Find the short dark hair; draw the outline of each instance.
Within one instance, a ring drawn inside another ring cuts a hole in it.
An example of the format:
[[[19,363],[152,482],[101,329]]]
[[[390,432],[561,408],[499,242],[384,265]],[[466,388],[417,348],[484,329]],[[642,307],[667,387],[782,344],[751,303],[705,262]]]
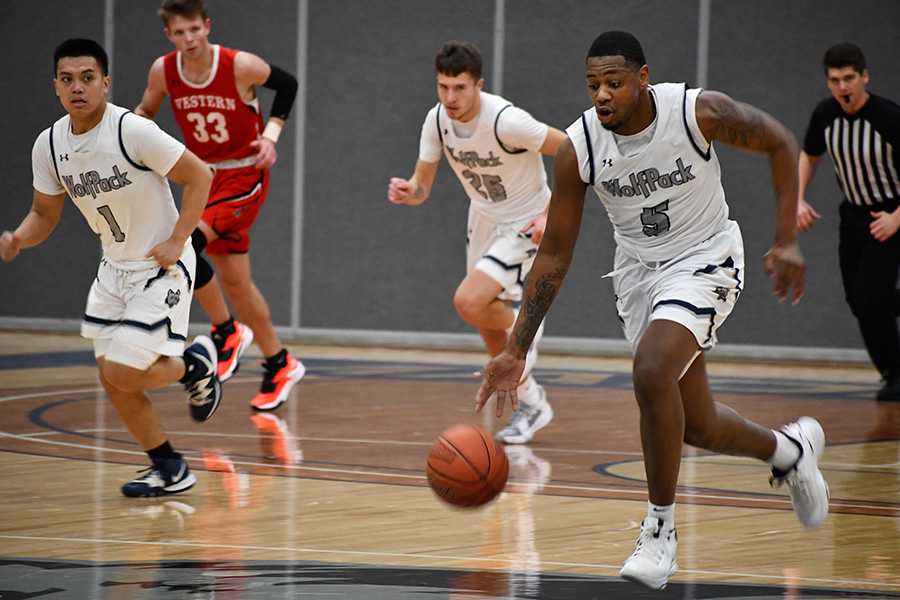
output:
[[[81,57],[85,56],[95,58],[101,69],[103,76],[108,76],[109,63],[107,54],[101,45],[93,40],[81,38],[72,38],[61,43],[54,51],[54,76],[57,73],[59,60],[68,57]]]
[[[586,58],[613,56],[622,56],[632,66],[637,70],[644,66],[646,62],[641,45],[635,36],[625,31],[607,31],[596,38],[590,48]]]
[[[851,66],[856,71],[861,74],[866,68],[866,61],[862,50],[854,44],[845,42],[831,46],[826,52],[824,56],[823,62],[826,73],[829,68],[841,68]]]
[[[170,18],[174,16],[180,16],[186,18],[190,18],[196,16],[200,16],[204,21],[208,18],[206,11],[205,0],[163,0],[161,7],[157,12],[167,26]]]
[[[445,43],[437,55],[435,61],[436,73],[454,76],[467,72],[473,75],[476,81],[481,79],[483,61],[481,53],[473,44],[466,42],[450,41]]]

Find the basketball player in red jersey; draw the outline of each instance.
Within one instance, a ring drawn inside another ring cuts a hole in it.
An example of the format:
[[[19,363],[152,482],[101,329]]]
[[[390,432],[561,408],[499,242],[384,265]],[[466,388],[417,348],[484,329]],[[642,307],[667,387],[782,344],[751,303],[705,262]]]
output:
[[[215,174],[207,205],[201,222],[191,238],[198,255],[195,296],[209,315],[213,326],[212,336],[219,354],[219,377],[223,382],[236,371],[241,354],[254,338],[265,357],[262,391],[250,402],[254,409],[274,410],[287,399],[291,389],[305,374],[305,366],[290,356],[275,333],[266,301],[252,280],[248,253],[250,229],[268,192],[269,170],[276,160],[275,144],[294,102],[298,85],[295,77],[253,54],[209,43],[210,23],[203,0],[164,0],[158,12],[165,22],[165,32],[176,50],[155,60],[148,77],[148,86],[135,113],[154,120],[167,94],[171,100],[171,106],[187,147],[210,165]],[[255,88],[261,85],[276,91],[265,129]],[[205,248],[242,323],[233,320],[213,270],[199,254]]]

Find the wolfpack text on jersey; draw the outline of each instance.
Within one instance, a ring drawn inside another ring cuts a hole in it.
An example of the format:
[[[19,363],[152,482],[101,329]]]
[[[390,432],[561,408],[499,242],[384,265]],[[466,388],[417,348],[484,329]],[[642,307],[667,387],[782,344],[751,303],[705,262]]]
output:
[[[657,112],[655,133],[647,146],[634,156],[625,156],[620,153],[613,133],[603,128],[593,108],[586,111],[566,131],[575,148],[582,179],[591,185],[605,206],[612,222],[617,245],[628,255],[643,261],[662,261],[670,259],[703,241],[722,229],[728,219],[728,209],[720,178],[720,165],[714,150],[701,133],[696,120],[695,105],[700,89],[688,89],[682,84],[664,83],[650,86]]]
[[[525,111],[514,106],[504,98],[480,91],[480,108],[474,132],[469,138],[458,135],[453,122],[439,103],[429,111],[423,126],[420,147],[420,159],[430,163],[440,160],[439,148],[443,147],[444,153],[471,201],[471,208],[492,222],[511,222],[529,219],[543,212],[551,195],[540,151],[547,134],[547,126],[537,121]],[[510,118],[530,141],[532,147],[512,148],[502,142],[497,132],[497,125],[502,113],[503,119]]]
[[[185,146],[164,132],[153,122],[135,115],[126,109],[109,103],[101,121],[88,132],[78,135],[73,134],[69,115],[65,116],[39,135],[33,148],[34,189],[49,196],[68,193],[91,227],[100,237],[105,259],[118,268],[137,269],[155,265],[155,260],[145,258],[148,252],[172,234],[178,214],[166,175],[182,156]]]

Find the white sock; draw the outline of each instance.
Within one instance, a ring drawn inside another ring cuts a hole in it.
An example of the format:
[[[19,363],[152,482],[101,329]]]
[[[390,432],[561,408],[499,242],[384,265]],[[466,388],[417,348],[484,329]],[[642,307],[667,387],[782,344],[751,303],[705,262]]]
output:
[[[532,407],[536,407],[541,401],[540,387],[531,375],[528,375],[524,382],[519,385],[517,389],[517,394],[519,403]]]
[[[790,471],[800,458],[801,452],[799,445],[781,432],[772,430],[776,438],[776,448],[774,453],[766,462],[770,464],[776,469],[781,472],[785,472]]]
[[[670,528],[674,528],[674,503],[667,506],[658,506],[648,501],[648,517],[659,519],[667,529]]]

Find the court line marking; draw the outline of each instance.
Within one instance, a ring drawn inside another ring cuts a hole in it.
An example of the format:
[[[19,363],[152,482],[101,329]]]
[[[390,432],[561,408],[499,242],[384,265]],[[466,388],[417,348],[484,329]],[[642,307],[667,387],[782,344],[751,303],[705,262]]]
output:
[[[481,563],[491,563],[508,568],[521,564],[521,560],[484,557],[418,553],[376,552],[372,551],[302,548],[283,546],[260,546],[216,543],[216,547],[248,551],[266,551],[353,555],[372,557],[385,557],[409,559],[437,559],[469,562],[476,559]],[[879,586],[900,589],[900,584],[866,581],[809,577],[787,577],[783,574],[779,575],[756,574],[741,572],[684,569],[680,568],[678,574],[712,575],[725,578],[746,577],[782,581],[788,579],[793,583],[800,582],[864,586]],[[119,544],[157,547],[208,548],[209,544],[204,543],[124,540],[100,538],[74,538],[43,536],[6,535],[0,533],[0,539],[54,542],[102,544]],[[617,574],[622,565],[613,565],[539,560],[542,573],[545,566],[556,567],[573,567],[614,570]]]
[[[282,469],[300,471],[392,478],[421,481],[426,478],[420,474],[388,473],[380,471],[299,465],[279,465]],[[112,448],[101,446],[50,440],[45,437],[37,437],[37,434],[23,435],[0,431],[0,437],[4,437],[56,446],[96,451],[101,450],[112,453],[143,457],[145,453],[141,451]],[[746,495],[736,496],[688,492],[677,492],[676,497],[688,499],[726,500],[753,503],[790,504],[788,497],[783,499],[770,497],[758,498]],[[543,488],[564,491],[586,491],[610,494],[640,495],[645,493],[645,489],[615,488],[557,484],[546,482]],[[102,391],[102,385],[94,388],[48,391],[0,398],[0,402],[10,400],[54,396],[61,394],[72,394]],[[386,443],[401,445],[425,445],[429,442],[414,442],[369,440],[346,438],[295,438],[311,440],[330,440],[342,442],[375,444]],[[885,506],[875,506],[857,503],[845,503],[832,501],[830,506],[846,508],[884,510]],[[273,467],[272,463],[265,463],[236,460],[232,459],[233,464],[258,467]],[[213,433],[179,432],[183,435],[234,437],[226,433]],[[202,455],[188,454],[190,458],[203,459]],[[523,479],[514,480],[525,483],[535,480]],[[84,430],[87,431],[103,431],[103,428]],[[726,459],[741,460],[740,457],[726,457]],[[56,433],[62,436],[62,432],[42,432],[46,433]],[[640,453],[631,453],[632,456],[641,456]]]
[[[317,467],[305,465],[275,465],[268,463],[245,461],[232,459],[232,463],[236,465],[258,467],[268,467],[277,466],[286,470],[303,471],[401,479],[412,481],[424,481],[426,476],[419,474],[389,473],[367,470],[341,469],[330,467]],[[759,498],[748,495],[734,496],[718,494],[688,492],[677,492],[676,497],[685,500],[695,499],[714,500],[725,500],[746,503],[784,505],[785,509],[791,504],[788,497],[769,497]],[[580,485],[569,485],[547,482],[543,484],[544,489],[553,489],[561,491],[582,491],[606,494],[619,494],[643,497],[646,493],[645,488],[614,488]],[[42,440],[21,436],[0,431],[0,437],[8,437],[21,440],[91,450],[100,450],[143,457],[144,452]],[[884,510],[886,506],[878,506],[856,503],[848,503],[831,501],[830,506],[835,507],[858,509]],[[510,480],[519,483],[530,483],[538,480],[522,478]],[[202,455],[187,454],[188,458],[202,460]],[[335,483],[374,483],[336,480]],[[67,460],[63,457],[51,456],[46,458]],[[585,498],[599,500],[606,498]],[[217,471],[206,471],[211,474]],[[882,515],[871,515],[877,517]]]

